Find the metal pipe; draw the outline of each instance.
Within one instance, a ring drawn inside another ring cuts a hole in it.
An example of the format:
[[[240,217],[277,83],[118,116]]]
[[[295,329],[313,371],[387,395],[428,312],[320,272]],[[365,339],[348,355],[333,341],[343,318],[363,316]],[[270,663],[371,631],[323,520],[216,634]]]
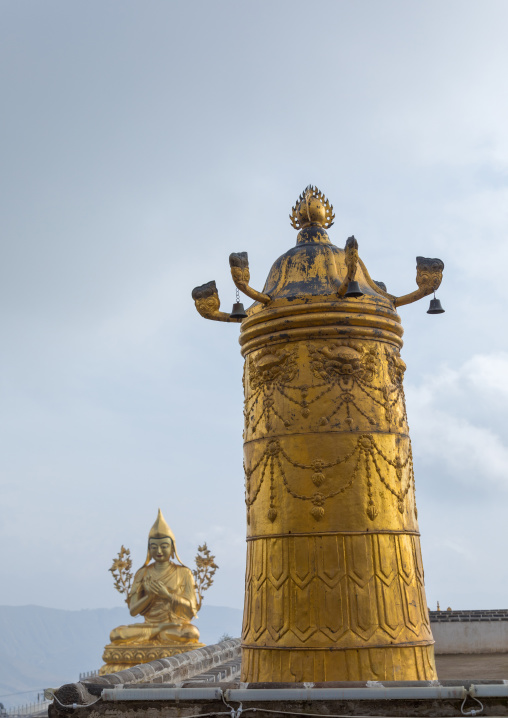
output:
[[[191,688],[124,688],[119,686],[114,688],[107,688],[102,690],[101,697],[103,701],[123,701],[146,700],[165,700],[178,701],[201,700],[221,700],[222,696],[222,692],[220,688],[205,687]]]
[[[103,701],[165,700],[178,701],[201,700],[220,700],[223,696],[226,701],[239,702],[300,701],[347,700],[408,700],[463,699],[469,694],[464,686],[419,686],[397,687],[374,686],[354,688],[325,688],[245,689],[228,689],[224,692],[219,688],[206,687],[200,688],[125,688],[119,687],[103,689],[101,696]],[[502,691],[491,695],[508,695],[508,686],[495,685],[495,688]],[[481,686],[478,688],[489,688],[489,686]],[[486,695],[484,692],[476,695]]]
[[[504,684],[473,684],[470,688],[469,693],[473,698],[482,697],[508,697],[508,686],[505,682]]]
[[[229,689],[224,692],[225,701],[241,702],[290,701],[353,700],[376,700],[405,699],[409,700],[434,699],[463,699],[469,694],[464,686],[422,686],[394,687],[375,686],[371,687],[347,688],[320,688],[256,689]]]

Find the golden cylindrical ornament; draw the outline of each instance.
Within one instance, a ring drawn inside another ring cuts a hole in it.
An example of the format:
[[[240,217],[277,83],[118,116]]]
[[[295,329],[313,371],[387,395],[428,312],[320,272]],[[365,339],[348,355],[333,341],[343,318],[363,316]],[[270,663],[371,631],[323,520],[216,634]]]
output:
[[[331,225],[331,208],[319,191],[309,187],[292,214],[293,225],[300,230],[296,245],[274,263],[262,293],[249,288],[247,253],[230,256],[235,285],[256,300],[241,323],[240,345],[245,360],[244,449],[247,515],[247,558],[243,628],[242,682],[301,681],[436,680],[433,643],[425,594],[415,496],[413,464],[403,388],[405,365],[400,356],[402,329],[396,306],[424,297],[440,285],[442,261],[417,258],[417,292],[397,298],[387,293],[383,284],[374,282],[358,256],[356,239],[350,237],[344,250],[332,245],[325,228]],[[196,305],[204,317],[220,319],[214,282],[195,290]]]

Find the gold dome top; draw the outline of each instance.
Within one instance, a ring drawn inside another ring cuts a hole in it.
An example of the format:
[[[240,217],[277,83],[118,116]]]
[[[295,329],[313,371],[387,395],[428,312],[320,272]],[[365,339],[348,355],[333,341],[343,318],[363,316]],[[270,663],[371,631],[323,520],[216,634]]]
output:
[[[321,226],[327,228],[332,227],[335,216],[333,212],[333,207],[322,192],[316,187],[309,185],[301,194],[292,210],[290,217],[293,228],[300,229],[310,226]]]

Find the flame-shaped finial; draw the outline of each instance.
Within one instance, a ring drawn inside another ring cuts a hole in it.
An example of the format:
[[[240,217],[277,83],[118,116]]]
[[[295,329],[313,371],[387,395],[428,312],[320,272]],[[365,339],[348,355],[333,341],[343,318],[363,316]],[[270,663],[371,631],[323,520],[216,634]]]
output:
[[[333,207],[323,193],[316,186],[308,185],[305,190],[301,193],[295,205],[292,209],[292,213],[289,215],[293,228],[298,230],[307,226],[316,225],[328,228],[332,226],[335,215],[333,212]]]

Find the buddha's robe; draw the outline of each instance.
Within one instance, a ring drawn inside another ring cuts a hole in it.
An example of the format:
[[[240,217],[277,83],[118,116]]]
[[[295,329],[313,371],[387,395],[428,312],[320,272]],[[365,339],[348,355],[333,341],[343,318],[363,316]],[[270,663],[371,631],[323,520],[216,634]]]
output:
[[[125,625],[115,628],[110,635],[111,643],[137,644],[142,643],[171,643],[175,642],[194,643],[199,640],[199,630],[189,622],[197,614],[197,605],[194,580],[190,569],[170,562],[163,571],[156,571],[154,563],[137,571],[129,594],[128,603],[131,615],[136,615],[131,608],[142,598],[150,594],[150,602],[140,613],[145,618],[145,623]],[[168,592],[177,599],[173,601],[150,592],[144,582],[148,576],[163,583]],[[178,598],[185,600],[178,602]]]

